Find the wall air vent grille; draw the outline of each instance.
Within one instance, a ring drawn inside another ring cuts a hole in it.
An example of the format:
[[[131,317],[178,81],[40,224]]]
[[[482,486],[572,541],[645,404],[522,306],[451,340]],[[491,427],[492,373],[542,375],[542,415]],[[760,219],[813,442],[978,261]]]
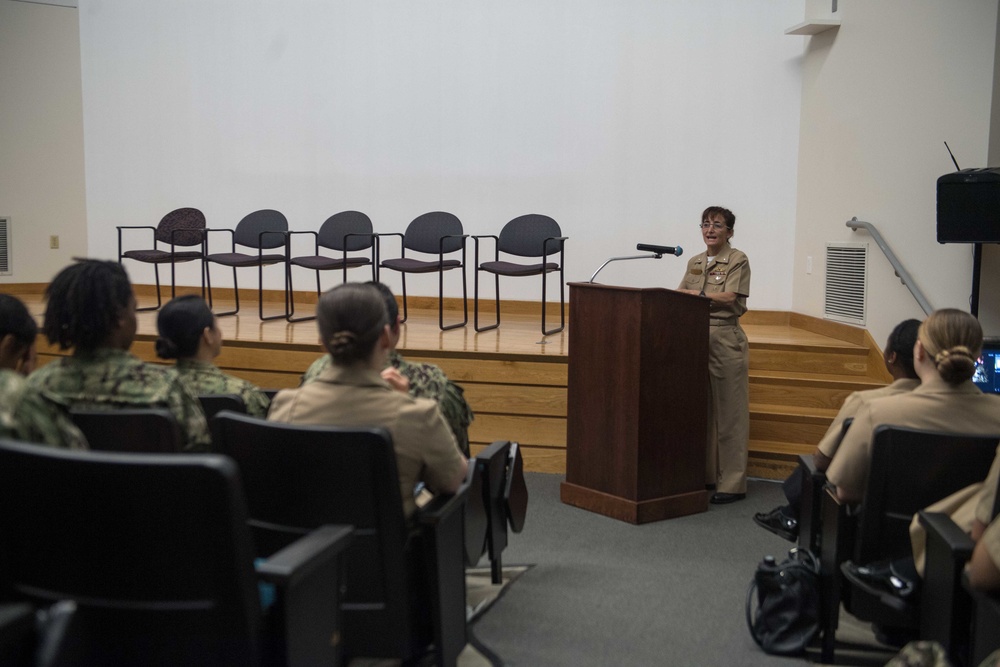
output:
[[[10,256],[10,219],[6,217],[0,217],[0,275],[12,275]]]
[[[824,318],[860,325],[866,325],[866,304],[868,243],[828,243],[826,247],[826,276]]]

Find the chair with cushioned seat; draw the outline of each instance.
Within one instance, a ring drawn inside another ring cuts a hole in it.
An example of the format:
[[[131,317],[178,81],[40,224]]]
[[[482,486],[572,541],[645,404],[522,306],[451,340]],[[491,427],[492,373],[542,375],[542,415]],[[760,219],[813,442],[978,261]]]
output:
[[[147,407],[143,408],[118,408],[102,410],[96,409],[72,408],[69,417],[83,433],[91,450],[113,452],[169,453],[183,451],[183,438],[180,427],[173,413],[163,407]]]
[[[348,269],[369,266],[371,270],[371,279],[375,280],[376,269],[374,251],[374,235],[371,220],[366,214],[356,211],[343,211],[330,216],[317,231],[289,231],[288,236],[289,248],[285,255],[288,257],[287,276],[288,312],[286,318],[290,323],[315,319],[315,315],[295,318],[294,311],[293,267],[301,267],[315,272],[317,298],[321,295],[320,271],[343,270],[343,282],[346,282]],[[314,239],[314,251],[312,255],[292,256],[290,246],[295,235],[312,235]],[[320,248],[339,251],[339,258],[320,254]],[[371,249],[371,257],[348,255],[348,252],[354,252]]]
[[[235,302],[235,310],[215,314],[219,317],[238,314],[240,307],[240,301],[237,274],[237,268],[257,267],[258,271],[258,304],[259,316],[262,321],[285,318],[288,312],[287,295],[284,311],[280,314],[265,317],[263,311],[263,267],[277,264],[286,265],[286,236],[288,229],[287,219],[283,214],[275,210],[265,209],[250,213],[241,220],[235,230],[225,229],[206,229],[204,264],[204,273],[207,286],[209,307],[213,305],[210,267],[212,263],[232,267]],[[215,233],[227,233],[231,236],[230,251],[221,253],[209,253],[209,236]],[[237,252],[237,245],[253,249],[255,253]],[[281,248],[283,253],[267,253],[263,251]]]
[[[169,263],[171,270],[171,299],[176,296],[175,264],[202,259],[204,238],[206,223],[205,215],[199,210],[194,208],[180,208],[166,214],[155,228],[151,226],[116,226],[118,237],[118,260],[121,265],[125,258],[154,265],[157,305],[136,309],[140,311],[158,310],[162,305],[162,299],[160,294],[159,265]],[[123,250],[123,230],[140,230],[140,229],[153,231],[153,249]],[[177,250],[177,248],[189,248],[197,245],[197,250]],[[205,290],[204,273],[202,273],[202,296]],[[160,249],[161,244],[169,246],[169,250]]]
[[[562,236],[561,229],[554,219],[545,215],[527,214],[513,219],[505,225],[498,236],[492,235],[473,236],[475,253],[474,308],[474,327],[477,332],[487,331],[500,327],[500,303],[499,276],[521,277],[541,275],[542,304],[541,325],[543,336],[561,332],[565,326],[564,248],[567,237]],[[495,324],[479,327],[479,272],[493,273],[495,280]],[[546,330],[546,308],[547,304],[546,275],[559,271],[560,313],[560,327]],[[481,239],[494,239],[495,249],[493,260],[480,263],[479,245]],[[521,257],[541,259],[541,262],[527,264],[500,260],[500,252]],[[549,257],[558,254],[558,262],[549,261]]]
[[[376,235],[376,257],[381,259],[381,238],[391,236],[398,236],[401,240],[401,257],[378,261],[379,269],[384,268],[400,272],[402,277],[403,315],[402,323],[408,319],[406,275],[410,273],[418,274],[437,273],[439,277],[439,326],[442,331],[466,326],[468,320],[467,303],[467,283],[465,273],[466,249],[466,236],[461,222],[455,215],[445,212],[429,212],[419,216],[410,223],[404,233],[388,233]],[[462,277],[462,289],[463,321],[445,326],[443,318],[444,294],[444,272],[458,268]],[[437,256],[436,260],[422,260],[406,256],[406,250]],[[461,260],[445,259],[445,255],[461,251]]]
[[[349,526],[323,526],[296,539],[292,545],[255,566],[245,500],[237,468],[231,460],[217,455],[158,455],[68,451],[0,439],[0,579],[8,596],[42,605],[69,599],[76,607],[49,665],[246,666],[338,665],[340,659],[338,606],[340,559],[351,538]],[[275,587],[263,610],[258,579]]]

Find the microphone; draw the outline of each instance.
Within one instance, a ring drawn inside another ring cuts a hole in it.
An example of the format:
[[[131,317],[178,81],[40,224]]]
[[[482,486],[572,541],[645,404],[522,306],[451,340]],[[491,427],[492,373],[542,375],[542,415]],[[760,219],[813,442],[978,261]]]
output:
[[[661,255],[666,254],[668,255],[681,256],[684,250],[679,246],[673,247],[656,245],[644,244],[639,243],[636,247],[637,250],[651,252]]]

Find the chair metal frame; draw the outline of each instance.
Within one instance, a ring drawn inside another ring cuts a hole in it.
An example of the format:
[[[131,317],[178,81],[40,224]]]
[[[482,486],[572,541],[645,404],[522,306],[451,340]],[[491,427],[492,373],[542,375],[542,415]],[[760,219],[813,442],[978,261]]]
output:
[[[204,259],[205,216],[200,210],[188,207],[174,210],[164,216],[157,227],[149,226],[117,226],[118,248],[118,262],[123,265],[123,259],[127,259],[153,265],[154,271],[157,303],[155,307],[151,306],[138,308],[137,311],[153,311],[162,307],[162,298],[160,293],[159,264],[169,263],[171,268],[171,298],[176,297],[176,264]],[[151,230],[153,237],[153,249],[123,251],[123,230]],[[167,240],[159,238],[159,225],[166,223],[171,216],[194,215],[190,212],[195,212],[202,222],[201,228],[172,229]],[[129,255],[138,252],[149,252],[160,253],[157,259],[145,260]],[[205,284],[204,265],[201,266],[201,294],[205,297]],[[200,237],[193,243],[183,243],[177,241],[187,239],[186,234]],[[190,247],[199,246],[199,251],[177,251],[177,247]],[[158,250],[160,242],[169,243],[170,252]]]
[[[473,235],[475,268],[474,287],[474,327],[477,333],[499,328],[501,318],[499,280],[501,275],[512,277],[527,277],[541,275],[542,282],[541,317],[541,329],[544,337],[561,332],[565,327],[565,267],[564,250],[567,237],[561,235],[544,237],[537,252],[525,248],[526,242],[521,239],[508,240],[509,236],[518,233],[519,229],[535,224],[543,224],[560,231],[555,219],[534,213],[517,217],[508,222],[498,235]],[[495,323],[479,327],[479,274],[483,271],[493,274],[495,281]],[[560,327],[546,330],[547,291],[546,286],[546,274],[559,271],[560,299]],[[542,264],[531,265],[500,261],[500,252],[526,257],[542,257]],[[494,243],[494,257],[492,261],[480,263],[480,240],[492,239]],[[548,257],[558,252],[559,258],[558,266],[548,262]]]
[[[464,327],[468,322],[467,283],[466,274],[466,241],[470,235],[464,233],[461,221],[451,213],[438,211],[422,214],[410,222],[405,233],[381,233],[376,235],[376,281],[382,268],[399,271],[402,278],[403,316],[401,323],[406,323],[408,316],[406,278],[407,273],[428,273],[437,272],[439,279],[439,326],[442,331]],[[444,272],[458,268],[462,276],[462,289],[463,321],[445,326],[443,316],[444,294]],[[437,237],[436,249],[419,241],[412,241],[413,237],[420,235],[420,225],[431,224],[435,219],[453,221],[462,232],[458,234],[447,234]],[[399,237],[401,245],[400,257],[381,261],[381,237]],[[438,254],[437,261],[424,261],[406,257],[406,249],[427,254]],[[461,261],[447,267],[444,255],[460,251],[462,255]],[[407,259],[414,263],[415,268],[409,269],[398,268],[391,263]],[[459,239],[457,243],[452,239]]]
[[[320,271],[343,269],[343,282],[347,282],[348,269],[370,266],[373,282],[376,278],[376,268],[375,235],[369,216],[357,211],[342,211],[329,217],[318,230],[289,231],[287,236],[286,261],[286,318],[288,322],[315,320],[316,316],[294,317],[295,308],[292,269],[297,266],[311,270],[315,272],[317,299],[321,294]],[[314,242],[314,256],[292,256],[291,243],[295,235],[312,235]],[[326,230],[338,224],[345,226],[356,225],[363,226],[367,223],[368,232],[351,232],[337,236]],[[348,256],[347,253],[366,249],[371,249],[371,258]],[[341,252],[341,258],[329,257],[320,254],[320,247]],[[310,260],[314,260],[312,266],[305,264]]]
[[[285,296],[285,312],[271,316],[263,316],[263,267],[278,264],[287,265],[287,219],[278,211],[271,209],[261,209],[244,216],[235,229],[206,229],[203,254],[204,275],[207,287],[209,308],[213,308],[213,299],[210,272],[210,264],[215,263],[232,267],[234,286],[235,310],[214,314],[219,317],[239,314],[240,300],[237,273],[237,268],[249,268],[256,267],[258,271],[258,313],[261,321],[265,321],[286,318],[288,310],[287,290]],[[241,225],[253,222],[253,217],[269,215],[284,225],[284,229],[265,230],[258,233],[256,245],[243,242],[237,242],[236,237]],[[209,235],[216,233],[229,233],[231,249],[229,253],[209,253]],[[217,258],[226,254],[244,256],[249,263],[254,257],[245,253],[236,253],[237,244],[257,250],[257,261],[239,266],[234,263],[221,262]],[[264,254],[263,249],[283,248],[283,254]],[[280,237],[277,241],[265,241],[265,237]]]

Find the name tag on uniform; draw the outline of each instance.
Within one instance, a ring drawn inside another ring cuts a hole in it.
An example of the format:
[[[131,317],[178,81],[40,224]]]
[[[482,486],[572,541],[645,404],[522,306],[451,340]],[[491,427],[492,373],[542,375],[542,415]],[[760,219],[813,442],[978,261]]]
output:
[[[700,269],[691,269],[690,272],[693,275],[702,275],[703,273],[704,272]]]

